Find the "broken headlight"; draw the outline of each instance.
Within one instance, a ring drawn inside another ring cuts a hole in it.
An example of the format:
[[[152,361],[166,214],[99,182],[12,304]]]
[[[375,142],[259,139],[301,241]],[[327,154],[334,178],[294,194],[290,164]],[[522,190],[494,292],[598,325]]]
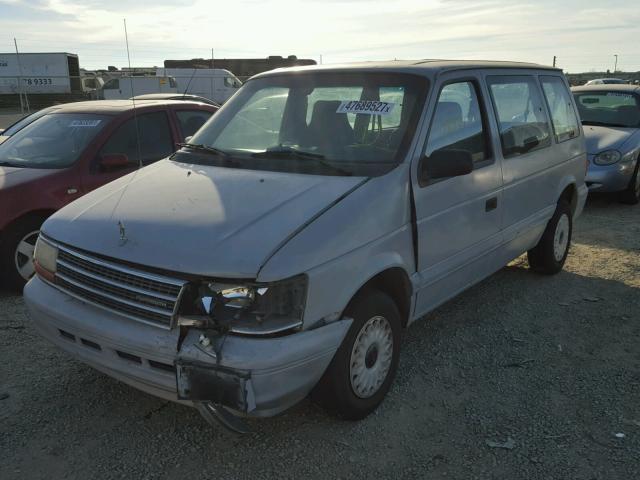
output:
[[[271,283],[245,283],[239,284],[214,281],[207,281],[194,284],[182,299],[178,324],[185,326],[193,326],[210,328],[225,332],[249,335],[269,335],[301,327],[305,304],[307,287],[307,275],[300,275],[287,280]]]

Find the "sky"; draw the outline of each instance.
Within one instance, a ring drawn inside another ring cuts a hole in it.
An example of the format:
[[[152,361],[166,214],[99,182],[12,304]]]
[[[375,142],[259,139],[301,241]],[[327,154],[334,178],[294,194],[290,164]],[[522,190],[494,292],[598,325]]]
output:
[[[613,70],[617,53],[619,70],[640,71],[640,9],[636,0],[545,0],[529,1],[507,0],[276,0],[0,0],[0,52],[14,52],[14,37],[21,52],[65,51],[78,54],[81,67],[90,69],[128,66],[123,23],[126,18],[132,66],[162,66],[164,59],[210,58],[213,50],[214,58],[261,58],[270,55],[294,55],[328,63],[375,60],[437,58],[530,61],[549,65],[557,55],[557,65],[569,72]]]

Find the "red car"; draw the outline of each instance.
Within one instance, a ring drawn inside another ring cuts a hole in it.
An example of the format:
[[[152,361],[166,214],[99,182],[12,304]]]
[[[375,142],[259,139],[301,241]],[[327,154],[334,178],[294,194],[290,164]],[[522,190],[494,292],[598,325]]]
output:
[[[136,169],[166,157],[175,151],[184,139],[191,136],[217,111],[217,107],[198,102],[176,101],[136,101],[134,106],[131,100],[109,100],[72,103],[60,106],[25,126],[0,144],[0,276],[10,287],[21,288],[33,273],[32,254],[40,226],[49,215],[86,193]]]

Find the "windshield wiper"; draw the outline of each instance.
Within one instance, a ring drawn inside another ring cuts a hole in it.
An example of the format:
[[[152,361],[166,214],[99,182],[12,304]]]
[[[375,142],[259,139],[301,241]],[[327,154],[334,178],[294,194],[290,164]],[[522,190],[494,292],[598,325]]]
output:
[[[352,176],[353,172],[342,168],[335,165],[326,160],[324,155],[305,151],[289,147],[278,147],[259,152],[254,153],[250,155],[255,158],[290,159],[303,158],[301,159],[309,160],[316,164],[321,165],[342,175],[348,176]]]
[[[225,158],[229,157],[228,153],[224,151],[211,146],[209,146],[202,144],[179,143],[176,145],[180,146],[180,147],[216,155]]]

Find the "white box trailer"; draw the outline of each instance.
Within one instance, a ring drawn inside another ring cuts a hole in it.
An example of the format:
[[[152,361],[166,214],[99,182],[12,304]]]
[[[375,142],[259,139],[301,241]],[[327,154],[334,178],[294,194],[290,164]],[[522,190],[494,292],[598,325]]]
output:
[[[223,103],[231,97],[243,83],[230,71],[223,69],[204,69],[182,68],[158,68],[155,75],[167,75],[175,78],[178,85],[178,92],[196,95],[204,97],[219,103]]]
[[[19,53],[0,53],[0,94],[60,94],[82,92],[82,87],[80,79],[79,62],[77,55],[68,53]]]
[[[107,81],[102,88],[102,93],[101,98],[108,100],[113,99],[128,99],[135,96],[153,93],[178,93],[178,88],[175,79],[169,76],[123,76],[118,78],[113,78]]]

